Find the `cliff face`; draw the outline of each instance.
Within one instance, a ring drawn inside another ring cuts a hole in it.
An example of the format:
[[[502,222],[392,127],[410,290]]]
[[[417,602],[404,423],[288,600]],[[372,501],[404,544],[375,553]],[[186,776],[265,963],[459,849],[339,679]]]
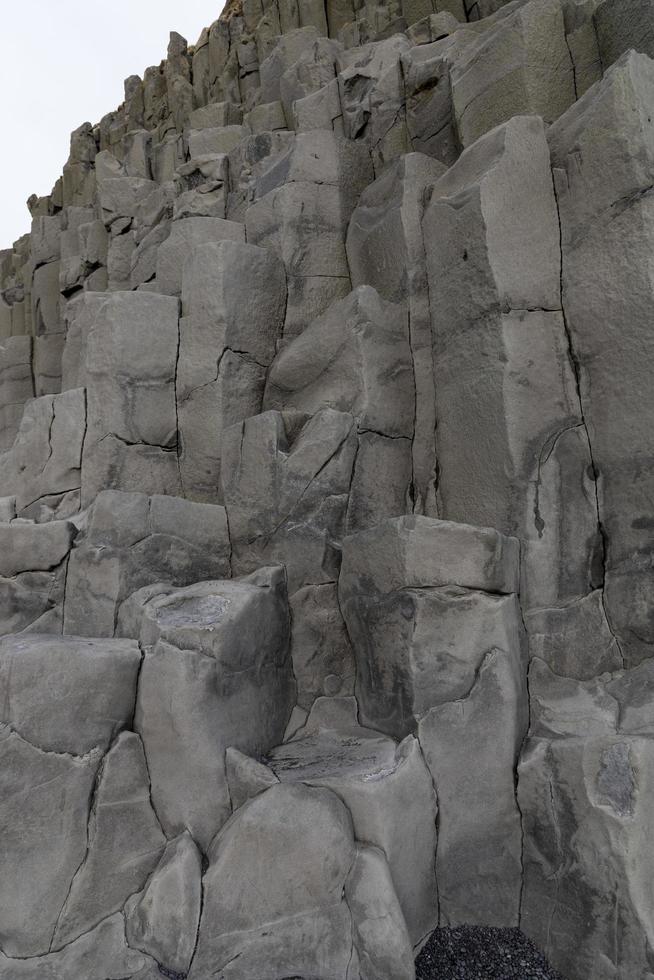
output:
[[[120,109],[72,134],[70,158],[50,197],[30,200],[32,231],[0,255],[0,972],[4,980],[103,980],[117,978],[412,980],[414,950],[436,925],[521,926],[569,980],[629,980],[654,976],[653,814],[654,808],[654,392],[653,282],[654,212],[654,4],[649,0],[279,0],[231,5],[192,48],[173,34],[165,62],[127,81]]]

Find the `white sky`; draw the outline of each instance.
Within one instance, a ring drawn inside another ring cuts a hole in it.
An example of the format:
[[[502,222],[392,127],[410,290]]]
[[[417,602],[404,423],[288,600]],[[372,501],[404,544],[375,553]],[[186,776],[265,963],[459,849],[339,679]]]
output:
[[[203,28],[218,18],[224,2],[212,0],[0,0],[0,94],[2,135],[0,139],[0,249],[10,247],[13,241],[30,229],[30,216],[25,203],[32,192],[40,196],[49,193],[67,158],[70,133],[86,120],[95,123],[123,101],[123,80],[131,74],[143,75],[144,68],[158,63],[165,57],[169,32],[173,29],[195,44]]]

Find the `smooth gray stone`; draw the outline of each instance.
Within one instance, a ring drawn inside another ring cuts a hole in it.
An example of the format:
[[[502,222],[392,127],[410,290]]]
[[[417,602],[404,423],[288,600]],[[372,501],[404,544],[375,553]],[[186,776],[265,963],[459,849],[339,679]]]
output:
[[[185,975],[188,971],[195,947],[201,910],[202,870],[201,856],[191,836],[186,832],[168,843],[157,866],[143,891],[129,898],[125,908],[125,929],[129,945],[148,954],[161,966],[173,973]]]
[[[311,418],[295,413],[267,412],[228,429],[224,432],[222,480],[232,546],[232,566],[235,573],[242,574],[270,562],[281,561],[286,565],[290,595],[303,586],[336,581],[340,562],[339,543],[344,532],[348,495],[357,443],[354,419],[348,414],[325,408]]]
[[[356,854],[350,814],[335,794],[323,788],[279,784],[242,806],[213,842],[209,854],[210,866],[204,878],[204,900],[198,947],[189,976],[190,980],[202,980],[210,970],[220,969],[226,980],[239,980],[267,974],[273,962],[278,976],[328,976],[338,980],[347,980],[353,944],[351,913],[342,893]]]
[[[265,765],[245,755],[232,747],[228,747],[225,754],[225,767],[232,808],[234,812],[250,799],[258,795],[279,782],[273,771]]]
[[[72,523],[65,521],[55,521],[42,525],[14,522],[7,524],[0,524],[0,576],[14,577],[24,572],[53,570],[62,563],[69,553],[77,531]]]
[[[31,368],[32,340],[29,336],[14,336],[2,340],[0,344],[0,450],[10,449],[18,432],[25,403],[34,396],[34,385]]]
[[[83,442],[86,431],[86,392],[80,388],[31,400],[26,404],[14,445],[0,457],[3,490],[15,497],[18,516],[40,519],[42,503],[56,512],[57,500],[73,492],[79,494],[81,483],[81,462]]]
[[[140,292],[114,292],[98,310],[86,337],[87,429],[82,464],[82,503],[87,507],[101,490],[116,489],[175,494],[179,489],[176,442],[175,368],[179,341],[178,324],[178,301],[172,297]],[[156,344],[151,343],[153,329],[157,338]]]
[[[268,765],[282,783],[297,782],[329,788],[346,804],[352,816],[355,837],[377,847],[385,854],[393,885],[412,944],[417,945],[435,926],[438,916],[438,905],[434,862],[437,842],[436,826],[438,809],[431,775],[426,766],[417,740],[411,736],[399,745],[392,739],[358,724],[355,699],[336,699],[340,704],[335,715],[327,697],[316,701],[305,726],[288,742],[274,749],[267,758]],[[414,801],[409,814],[406,808],[408,798]]]
[[[95,748],[106,750],[118,732],[128,727],[134,712],[137,676],[141,663],[141,653],[135,641],[86,639],[74,637],[41,636],[31,633],[4,637],[0,642],[0,720],[27,741],[46,752],[83,755]]]
[[[2,724],[0,730],[0,902],[3,912],[0,928],[0,945],[6,957],[26,958],[48,953],[61,910],[75,874],[85,856],[87,844],[87,826],[94,784],[102,753],[97,749],[82,757],[46,752],[28,742]]]
[[[166,844],[166,839],[151,803],[148,767],[140,738],[132,732],[122,732],[105,757],[99,772],[89,821],[87,850],[82,862],[76,872],[62,907],[52,939],[52,945],[55,950],[63,947],[98,925],[102,920],[122,908],[128,897],[142,888],[149,875],[156,866]]]
[[[360,980],[415,980],[415,971],[413,949],[400,904],[395,896],[391,876],[383,850],[375,847],[358,845],[354,863],[345,885],[345,893],[354,921],[354,944],[358,954]]]
[[[87,527],[72,555],[68,571],[68,588],[65,615],[65,633],[95,636],[112,636],[117,626],[121,604],[136,590],[155,583],[169,583],[174,586],[184,586],[198,580],[227,576],[230,571],[230,544],[226,513],[222,506],[195,503],[176,497],[129,493],[107,490],[98,495],[87,516]]]
[[[563,975],[607,979],[617,977],[650,976],[653,953],[647,928],[642,928],[649,915],[652,874],[650,852],[639,843],[649,835],[654,749],[651,737],[586,734],[582,737],[534,738],[527,742],[519,768],[518,795],[525,833],[524,874],[521,926]],[[634,941],[622,942],[618,937],[632,936]]]
[[[71,980],[77,978],[88,980],[104,980],[110,975],[117,980],[129,980],[134,977],[140,977],[153,968],[145,965],[149,959],[139,952],[129,948],[126,941],[123,914],[117,913],[105,919],[95,928],[58,952],[49,953],[33,958],[13,959],[0,953],[0,968],[4,980]],[[147,975],[154,980],[156,975],[153,971]]]
[[[351,413],[357,420],[360,430],[370,430],[393,437],[412,438],[415,412],[415,390],[406,310],[402,305],[385,302],[371,286],[360,286],[344,300],[336,303],[300,335],[283,348],[273,363],[269,372],[264,403],[266,409],[293,409],[311,415],[324,408]]]
[[[626,667],[650,657],[654,640],[649,602],[653,572],[644,557],[652,523],[648,501],[654,478],[650,457],[652,405],[647,377],[651,344],[647,313],[652,297],[652,283],[647,259],[652,231],[652,162],[654,158],[654,128],[649,107],[654,93],[654,65],[646,55],[633,52],[623,55],[607,72],[548,132],[561,220],[563,304],[579,376],[579,389],[597,480],[598,506],[604,546],[599,569],[607,620],[618,641]]]
[[[575,100],[573,67],[566,41],[563,15],[560,0],[531,0],[506,17],[499,20],[491,30],[484,32],[453,66],[451,75],[452,97],[458,135],[464,147],[470,146],[481,136],[515,115],[534,113],[542,116],[546,123],[554,122]]]
[[[173,223],[170,235],[158,249],[156,265],[156,279],[158,292],[177,297],[181,291],[184,265],[189,253],[195,246],[225,240],[245,242],[245,233],[242,225],[234,221],[228,221],[221,218],[194,217],[181,219]]]
[[[185,496],[212,503],[221,500],[220,481],[223,430],[261,411],[266,369],[272,360],[282,331],[286,304],[286,284],[283,264],[277,257],[256,246],[230,241],[198,246],[189,256],[184,267],[182,286],[182,312],[176,382],[180,450],[179,465]]]
[[[297,694],[299,706],[308,710],[316,698],[322,696],[345,696],[353,694],[355,670],[352,648],[338,602],[337,586],[335,582],[302,587],[289,597],[291,616],[291,649],[294,673],[298,688]]]
[[[146,651],[139,687],[135,725],[142,736],[152,781],[152,797],[163,826],[173,835],[188,829],[204,851],[232,811],[223,753],[230,745],[255,758],[281,740],[295,702],[295,688],[289,650],[289,618],[283,569],[269,567],[241,580],[202,583],[165,594],[143,596],[140,640]]]

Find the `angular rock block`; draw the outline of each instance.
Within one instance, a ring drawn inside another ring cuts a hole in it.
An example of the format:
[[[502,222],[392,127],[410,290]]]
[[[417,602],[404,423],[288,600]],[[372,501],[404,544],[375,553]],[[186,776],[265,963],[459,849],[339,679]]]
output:
[[[160,246],[157,253],[156,268],[156,291],[172,296],[179,295],[181,291],[184,265],[190,251],[199,245],[226,240],[245,242],[244,228],[241,224],[219,218],[195,217],[181,219],[173,223],[170,235]]]
[[[258,180],[258,199],[246,210],[245,221],[248,242],[272,249],[281,256],[286,268],[289,293],[284,332],[285,338],[300,334],[311,320],[323,313],[332,302],[351,291],[345,244],[347,225],[359,194],[373,178],[370,158],[366,147],[339,138],[327,131],[298,134],[290,149]]]
[[[82,449],[86,430],[86,398],[84,389],[73,389],[60,394],[43,396],[26,404],[16,439],[12,447],[0,457],[2,492],[16,497],[17,516],[41,520],[70,517],[79,510],[80,500]]]
[[[187,975],[195,948],[201,908],[202,880],[202,863],[201,856],[191,836],[186,832],[167,844],[156,868],[143,891],[131,897],[125,907],[126,932],[130,946],[148,954],[167,971],[179,975]]]
[[[582,612],[578,603],[602,585],[601,544],[591,452],[576,383],[576,374],[561,306],[559,228],[543,122],[534,117],[517,117],[483,137],[435,184],[423,223],[430,290],[434,350],[440,514],[445,518],[492,526],[524,540],[521,593],[526,612],[537,611],[541,621],[533,624],[536,632],[547,632],[547,610],[567,609],[572,630]],[[593,670],[609,632],[602,609],[590,606],[598,615],[579,659],[582,669]],[[539,226],[539,236],[533,236],[533,221]]]
[[[612,65],[625,53],[631,49],[649,56],[654,56],[654,6],[651,0],[604,0],[598,3],[594,18],[595,27],[602,64],[605,69]]]
[[[575,101],[574,70],[566,42],[564,20],[560,0],[531,0],[481,34],[476,44],[470,46],[454,65],[451,74],[452,97],[458,135],[464,147],[470,146],[481,136],[515,115],[533,113],[541,115],[546,123],[552,123]]]
[[[518,792],[525,834],[524,866],[525,874],[521,926],[544,951],[554,966],[565,975],[603,979],[650,975],[654,956],[649,931],[652,874],[650,852],[642,843],[649,835],[654,757],[650,699],[648,732],[641,734],[589,734],[587,729],[564,737],[528,739],[520,765]]]
[[[291,409],[311,415],[324,408],[349,413],[356,418],[360,431],[370,430],[394,438],[412,439],[415,407],[415,393],[406,309],[402,305],[385,302],[371,286],[361,286],[343,300],[336,303],[300,335],[282,349],[272,365],[267,382],[265,408],[278,410]]]
[[[6,957],[34,957],[48,953],[61,910],[75,873],[84,860],[87,844],[87,822],[94,784],[102,753],[97,748],[82,756],[47,752],[25,740],[3,723],[0,728],[0,902],[3,912],[0,928],[0,944]]]
[[[163,827],[170,836],[188,830],[204,851],[232,811],[225,769],[225,749],[231,746],[256,757],[281,741],[296,697],[289,648],[290,625],[283,569],[269,567],[241,580],[200,583],[182,590],[152,587],[135,596],[134,620],[146,652],[140,680],[135,725],[143,738],[152,784],[152,798]]]
[[[32,339],[26,335],[4,338],[0,343],[0,450],[10,449],[18,432],[25,403],[34,396],[34,385],[31,366],[32,348]]]
[[[356,425],[351,415],[324,408],[309,419],[297,413],[267,412],[228,429],[224,432],[222,480],[232,546],[232,567],[235,574],[242,574],[270,562],[283,562],[287,570],[290,595],[304,586],[336,581],[340,562],[340,541],[345,529],[348,498],[357,446]]]
[[[416,731],[439,799],[439,844],[436,863],[441,922],[453,925],[469,922],[502,925],[517,924],[521,877],[521,830],[514,790],[514,771],[528,719],[524,636],[517,594],[519,543],[494,531],[418,517],[395,520],[345,539],[339,588],[341,605],[357,660],[356,690],[363,723],[399,738]]]
[[[654,485],[654,471],[649,460],[652,440],[650,421],[654,408],[647,377],[652,348],[647,311],[652,301],[652,283],[648,260],[654,228],[653,198],[650,192],[654,170],[654,129],[650,109],[654,91],[654,65],[647,56],[632,52],[623,56],[548,132],[561,220],[563,304],[573,352],[578,368],[580,398],[586,420],[594,468],[598,476],[598,506],[604,546],[600,568],[607,617],[626,662],[632,666],[651,655],[654,638],[650,605],[653,572],[647,559],[652,523],[648,501]]]
[[[177,411],[175,395],[175,373],[179,340],[177,299],[141,292],[131,293],[111,293],[97,312],[86,339],[87,407],[88,426],[82,462],[82,504],[87,507],[99,492],[106,489],[175,494],[179,492],[180,486],[177,452]]]
[[[362,193],[349,225],[346,246],[353,286],[372,285],[384,299],[394,303],[408,303],[409,337],[413,366],[415,393],[412,457],[414,510],[435,516],[435,398],[433,374],[431,327],[424,244],[422,234],[423,199],[426,189],[443,174],[444,168],[436,161],[422,154],[412,153],[400,158]]]
[[[214,503],[221,499],[220,478],[223,429],[261,412],[266,370],[275,355],[277,341],[282,332],[286,301],[286,282],[283,264],[276,256],[255,246],[229,241],[199,246],[190,254],[184,269],[182,291],[182,313],[176,384],[180,453],[179,457],[180,475],[186,497]]]
[[[105,491],[97,496],[87,516],[87,526],[72,555],[68,571],[68,587],[65,614],[65,633],[98,636],[112,636],[116,628],[121,605],[132,592],[157,582],[180,586],[202,579],[228,576],[230,569],[230,545],[225,509],[219,506],[198,504],[180,498]]]
[[[141,662],[141,652],[133,640],[45,636],[30,633],[3,637],[0,643],[0,724],[7,726],[22,739],[44,752],[83,756],[98,747],[105,751],[119,732],[129,727],[135,706],[137,677]]]
[[[217,966],[227,980],[266,975],[274,962],[276,973],[291,976],[327,976],[342,980],[354,974],[372,980],[370,961],[375,962],[377,980],[411,980],[415,976],[408,939],[381,853],[376,861],[365,860],[354,841],[351,816],[343,803],[330,790],[293,784],[274,786],[242,807],[216,838],[209,851],[210,866],[205,876],[205,893],[198,947],[188,978],[198,980]],[[376,947],[371,947],[374,914],[381,913],[386,927]],[[375,889],[382,884],[387,890],[381,893]]]
[[[289,597],[292,624],[291,631],[291,646],[293,669],[297,684],[297,702],[301,708],[308,710],[316,698],[322,696],[336,697],[353,694],[355,671],[353,653],[338,602],[337,586],[334,582],[304,586]]]
[[[97,927],[59,951],[32,958],[11,958],[0,953],[0,968],[4,980],[66,980],[79,977],[85,980],[104,980],[110,974],[117,978],[138,978],[142,980],[156,980],[157,966],[147,957],[127,945],[123,913],[117,913],[103,920]]]
[[[59,287],[60,269],[60,262],[53,262],[38,268],[34,274],[31,297],[33,330],[34,330],[33,349],[34,390],[37,396],[59,392],[61,388],[61,361],[65,338],[65,333],[61,307]]]
[[[411,735],[399,745],[392,739],[358,725],[356,700],[320,698],[314,705],[306,724],[292,740],[272,750],[266,761],[281,783],[298,782],[330,789],[346,804],[352,816],[355,837],[375,846],[385,855],[396,895],[413,945],[417,945],[434,927],[438,918],[435,868],[437,804],[431,775],[426,766],[416,739]],[[413,800],[409,813],[405,802]]]
[[[63,609],[68,559],[77,530],[71,522],[55,521],[42,525],[26,522],[15,521],[0,524],[0,635],[28,630],[40,632],[62,633]]]
[[[364,45],[356,51],[338,76],[345,136],[351,140],[360,140],[369,147],[377,177],[386,164],[410,150],[407,131],[402,71],[400,59],[410,46],[408,39],[397,34],[384,40]]]
[[[141,740],[132,732],[122,732],[105,757],[98,774],[92,809],[89,817],[88,838],[86,853],[75,874],[62,906],[52,938],[53,949],[59,949],[91,930],[110,914],[121,909],[130,895],[140,890],[155,867],[166,844],[166,839],[152,806],[148,770]]]

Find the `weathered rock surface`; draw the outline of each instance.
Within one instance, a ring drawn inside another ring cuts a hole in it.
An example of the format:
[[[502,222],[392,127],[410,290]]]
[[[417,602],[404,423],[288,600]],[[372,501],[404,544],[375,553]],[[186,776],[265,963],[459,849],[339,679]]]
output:
[[[142,737],[152,783],[152,796],[160,821],[170,836],[188,830],[204,851],[232,811],[225,766],[225,751],[230,745],[249,755],[257,756],[281,741],[296,698],[289,649],[289,617],[283,569],[269,567],[240,580],[202,583],[182,590],[145,589],[141,596],[140,640],[146,651],[140,678],[135,724]]]
[[[0,976],[25,980],[208,980],[414,980],[413,954],[434,927],[523,928],[568,980],[654,979],[650,842],[654,615],[652,609],[651,215],[654,183],[654,4],[644,0],[237,0],[192,45],[173,32],[164,61],[126,79],[121,106],[74,131],[62,176],[47,196],[29,198],[31,230],[0,254]]]

